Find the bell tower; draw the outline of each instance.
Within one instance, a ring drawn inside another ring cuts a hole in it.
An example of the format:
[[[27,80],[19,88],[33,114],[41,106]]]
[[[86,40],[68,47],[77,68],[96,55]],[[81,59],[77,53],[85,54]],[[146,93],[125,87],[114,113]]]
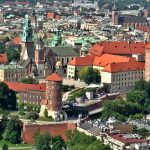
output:
[[[43,68],[44,70],[45,58],[45,52],[44,43],[42,39],[40,38],[36,41],[35,46],[35,60],[34,58],[35,62],[35,63],[37,67],[38,72],[38,76],[44,76],[44,72]]]
[[[25,19],[23,27],[22,35],[21,40],[22,38],[21,49],[21,54],[20,59],[23,60],[27,60],[29,58],[34,59],[34,48],[35,50],[34,45],[33,36],[33,32],[31,24],[31,20],[29,16],[27,15],[25,15]]]
[[[25,42],[33,42],[33,30],[32,29],[30,17],[27,15],[25,15],[25,20],[24,24],[23,29],[22,41]]]

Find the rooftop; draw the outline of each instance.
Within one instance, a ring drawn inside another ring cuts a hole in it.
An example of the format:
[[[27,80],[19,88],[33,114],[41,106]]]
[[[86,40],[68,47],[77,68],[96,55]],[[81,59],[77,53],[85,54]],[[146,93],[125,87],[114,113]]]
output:
[[[109,64],[105,67],[104,68],[102,71],[107,72],[113,73],[117,72],[132,71],[140,70],[144,70],[144,65],[146,65],[142,62],[132,61],[128,61],[130,62],[125,62],[111,63]]]
[[[55,82],[63,81],[63,78],[56,72],[52,74],[45,80],[50,81],[57,81]]]
[[[127,143],[125,144],[129,143],[129,144],[133,143],[137,143],[148,142],[146,140],[139,138],[141,137],[135,134],[129,134],[131,135],[127,134],[110,134],[112,135],[108,135],[115,139],[122,142],[123,143]]]
[[[8,61],[7,54],[0,54],[0,63],[7,63]]]
[[[101,56],[103,54],[119,54],[117,55],[122,54],[145,54],[145,45],[146,47],[150,43],[140,42],[100,42],[102,43],[98,43],[94,45],[94,46],[90,48],[89,53],[90,53],[96,56]]]
[[[24,69],[26,68],[20,65],[15,62],[11,62],[10,64],[6,64],[5,66],[5,64],[1,64],[0,67],[0,69],[5,70],[18,69]]]
[[[30,90],[31,92],[31,90],[36,91],[45,91],[46,89],[46,84],[45,83],[37,84],[28,84],[22,83],[12,82],[4,81],[4,83],[6,83],[10,89],[11,89],[17,92],[25,92]]]

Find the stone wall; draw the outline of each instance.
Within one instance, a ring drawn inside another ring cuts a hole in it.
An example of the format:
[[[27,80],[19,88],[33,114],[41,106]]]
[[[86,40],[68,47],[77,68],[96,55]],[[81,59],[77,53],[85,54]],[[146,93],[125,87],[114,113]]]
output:
[[[37,131],[41,133],[48,133],[46,132],[50,133],[51,136],[55,136],[60,135],[65,141],[66,139],[66,131],[68,130],[72,130],[72,131],[76,129],[76,124],[74,123],[54,123],[50,124],[46,124],[42,125],[38,124],[25,124],[23,125],[22,140],[29,144],[35,143],[34,142],[34,136]]]

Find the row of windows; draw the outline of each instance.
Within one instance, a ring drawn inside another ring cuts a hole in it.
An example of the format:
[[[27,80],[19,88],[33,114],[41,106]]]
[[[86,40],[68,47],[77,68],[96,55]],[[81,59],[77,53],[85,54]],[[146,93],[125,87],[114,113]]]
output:
[[[120,77],[123,76],[121,77],[129,75],[134,75],[138,73],[141,74],[143,74],[143,71],[136,71],[134,72],[130,72],[122,74],[117,74],[115,75],[114,73],[113,77]]]
[[[6,74],[7,73],[26,73],[28,71],[24,70],[10,70],[8,71],[4,70]]]
[[[67,72],[70,74],[74,74],[74,72],[69,72],[71,71]]]
[[[134,85],[135,82],[126,82],[122,83],[118,83],[114,84],[114,82],[112,85],[117,87],[118,86],[123,86],[123,85],[127,86]]]
[[[39,102],[30,101],[24,100],[23,103],[26,103],[39,105]]]
[[[24,77],[26,75],[24,74],[11,74],[13,75],[7,74],[9,75],[5,74],[5,77]],[[0,76],[3,77],[3,75]]]
[[[17,82],[18,80],[18,78],[12,78],[14,79],[8,78],[9,79],[5,78],[6,81]]]
[[[70,70],[74,70],[75,69],[71,67],[67,68]]]
[[[45,97],[40,96],[30,95],[26,94],[22,95],[27,98],[27,97],[35,99],[41,99]]]
[[[118,81],[129,80],[134,80],[142,78],[144,76],[140,77],[142,76],[138,77],[137,76],[133,77],[130,77],[126,78],[128,77],[122,78],[115,78],[111,79],[114,81]]]

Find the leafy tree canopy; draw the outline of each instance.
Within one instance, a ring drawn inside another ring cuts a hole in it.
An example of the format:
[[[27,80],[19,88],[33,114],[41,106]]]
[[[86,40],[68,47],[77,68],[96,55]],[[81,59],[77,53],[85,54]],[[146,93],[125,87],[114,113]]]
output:
[[[3,83],[5,82],[0,82],[0,107],[4,109],[8,109],[15,110],[16,108],[16,93],[12,90],[8,88],[7,84]]]
[[[10,142],[14,144],[17,144],[21,142],[21,133],[22,125],[20,121],[17,116],[12,116],[10,120],[7,121],[6,127],[3,134],[3,139]]]
[[[35,79],[31,77],[26,77],[28,78],[24,78],[20,81],[23,83],[30,84],[38,84],[39,82]]]
[[[101,79],[99,71],[90,67],[84,67],[84,69],[83,67],[79,73],[79,76],[81,80],[82,80],[86,83],[88,84],[93,83],[100,83]]]
[[[40,134],[36,135],[35,140],[35,145],[37,150],[51,150],[50,143],[51,145],[51,139],[52,139],[50,135],[47,133],[43,134]]]

